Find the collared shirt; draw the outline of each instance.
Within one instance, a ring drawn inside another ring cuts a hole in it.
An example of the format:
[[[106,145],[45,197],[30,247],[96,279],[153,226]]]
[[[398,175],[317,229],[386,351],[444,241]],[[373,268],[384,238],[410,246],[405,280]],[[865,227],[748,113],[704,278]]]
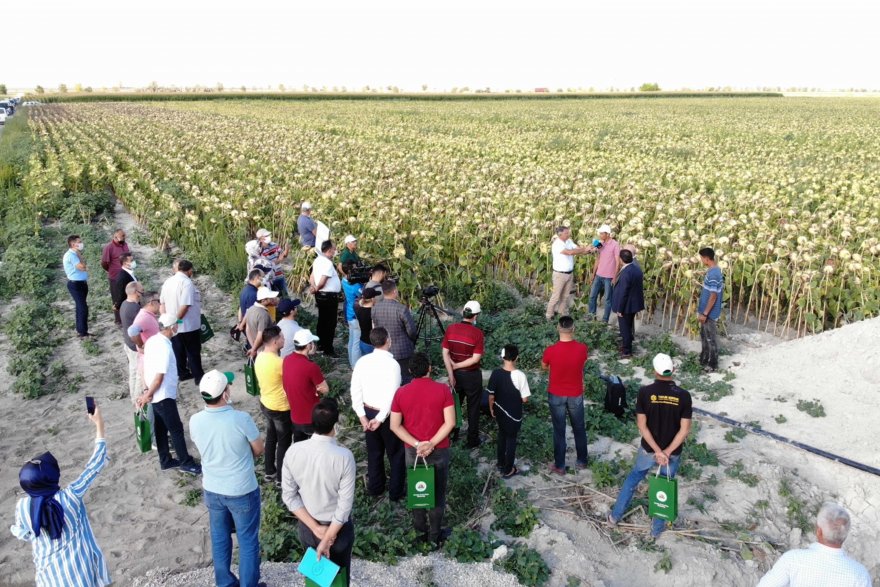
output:
[[[552,261],[553,270],[561,272],[571,272],[574,268],[574,256],[570,255],[564,255],[561,251],[568,250],[572,250],[577,248],[576,242],[569,238],[566,242],[559,238],[556,238],[551,245]]]
[[[278,260],[282,251],[281,247],[276,243],[270,242],[268,246],[264,248],[261,248],[260,256],[272,264],[275,279],[281,278],[284,276],[283,271],[278,264]]]
[[[287,397],[291,412],[291,420],[294,424],[307,425],[312,423],[312,410],[319,400],[319,394],[316,387],[325,381],[324,377],[319,366],[301,353],[294,352],[283,360],[282,369],[282,380],[285,393]]]
[[[142,308],[136,316],[131,326],[126,333],[131,337],[140,334],[144,345],[152,337],[158,333],[160,328],[157,317],[146,309]],[[144,348],[138,349],[138,370],[143,379],[144,361]]]
[[[131,253],[127,243],[118,244],[115,240],[111,240],[102,250],[101,265],[107,270],[110,281],[115,281],[121,269],[121,256],[126,253]]]
[[[332,260],[323,254],[319,254],[313,263],[312,268],[312,276],[316,285],[320,282],[322,277],[327,276],[327,278],[323,285],[319,290],[320,292],[337,293],[341,291],[341,282],[337,271],[333,264]]]
[[[294,319],[284,318],[277,322],[277,324],[281,330],[284,337],[285,343],[280,352],[280,355],[282,359],[292,354],[295,350],[294,335],[303,328]]]
[[[248,309],[256,303],[258,288],[248,282],[243,288],[240,294],[240,308],[243,316],[247,311]]]
[[[73,281],[87,281],[88,277],[88,272],[77,268],[75,266],[81,262],[81,253],[70,249],[63,255],[63,267],[68,280]]]
[[[60,540],[52,540],[44,528],[38,537],[34,534],[30,511],[31,496],[23,497],[17,502],[14,525],[9,528],[18,539],[32,543],[34,564],[36,569],[36,583],[38,587],[103,586],[111,584],[111,580],[104,556],[95,539],[83,501],[84,495],[108,461],[105,439],[97,439],[93,453],[81,475],[70,485],[58,491],[53,498],[60,503],[64,513],[64,526]]]
[[[171,340],[162,334],[149,338],[144,347],[144,383],[149,389],[158,373],[164,375],[162,383],[153,395],[151,403],[157,403],[165,399],[177,399],[178,376],[176,362]]]
[[[183,323],[178,326],[178,333],[185,333],[200,330],[201,322],[200,293],[190,278],[183,271],[178,271],[175,275],[165,281],[161,289],[160,302],[165,306],[165,312],[178,316],[181,306],[190,306],[183,319]]]
[[[698,308],[698,313],[702,314],[707,313],[709,319],[716,320],[720,317],[722,309],[722,302],[724,283],[724,278],[721,269],[716,265],[708,270],[703,282]],[[712,308],[707,307],[709,298],[711,293],[717,294]]]
[[[454,406],[454,399],[449,386],[435,382],[427,377],[414,378],[409,384],[402,386],[395,395],[392,403],[391,412],[402,414],[402,423],[404,427],[417,441],[429,441],[445,423],[445,409]],[[449,447],[450,443],[448,436],[438,443],[435,448],[440,449]]]
[[[814,542],[809,548],[792,550],[784,553],[769,572],[762,578],[757,587],[871,587],[872,583],[870,575],[864,566],[848,556],[842,548],[833,548]]]
[[[351,380],[351,388],[352,408],[359,417],[365,416],[364,403],[379,410],[375,418],[378,422],[384,422],[389,413],[394,396],[401,384],[401,373],[400,366],[389,351],[377,348],[370,354],[362,356],[355,365]]]
[[[201,457],[203,487],[206,491],[232,497],[242,496],[257,489],[258,485],[254,469],[254,458],[250,443],[259,438],[259,430],[250,415],[226,405],[221,407],[207,407],[190,418],[189,426],[190,436],[198,449]]]
[[[302,214],[298,217],[297,224],[298,231],[300,235],[300,241],[303,246],[314,247],[315,245],[316,236],[313,231],[317,230],[317,224],[311,217],[304,214]]]
[[[373,328],[383,327],[387,330],[392,342],[390,351],[396,360],[407,359],[413,355],[415,347],[414,341],[417,333],[417,328],[409,308],[397,300],[382,298],[374,304],[371,313]]]
[[[313,434],[308,440],[295,443],[289,448],[284,458],[282,473],[282,499],[290,511],[295,511],[304,507],[313,518],[319,522],[344,524],[349,520],[353,506],[356,477],[356,464],[352,452],[338,443],[335,437],[317,434]]]
[[[259,384],[260,394],[260,402],[268,409],[274,411],[286,411],[290,409],[289,403],[282,384],[282,358],[277,354],[264,350],[258,354],[254,364],[255,372]]]
[[[268,308],[256,301],[245,313],[246,335],[249,343],[253,345],[258,335],[264,330],[272,326],[273,321]]]
[[[359,264],[361,261],[360,257],[356,251],[352,251],[346,247],[342,252],[340,256],[340,263],[344,264],[349,261]]]
[[[444,335],[441,346],[449,351],[450,357],[453,363],[459,363],[471,359],[475,354],[484,355],[484,334],[479,328],[468,322],[460,322],[449,326]],[[462,370],[468,371],[480,370],[480,361]]]
[[[597,270],[597,276],[604,278],[614,278],[617,274],[618,261],[620,250],[619,244],[616,240],[609,238],[598,251]]]

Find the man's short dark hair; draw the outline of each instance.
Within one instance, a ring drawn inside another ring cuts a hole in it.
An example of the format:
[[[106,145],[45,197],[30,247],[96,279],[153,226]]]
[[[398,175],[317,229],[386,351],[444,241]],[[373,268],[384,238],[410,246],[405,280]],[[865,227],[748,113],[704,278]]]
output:
[[[705,247],[699,250],[699,255],[710,260],[715,261],[715,251],[709,247]]]
[[[560,329],[565,330],[569,330],[573,329],[574,325],[574,319],[570,316],[563,316],[559,318],[558,325]]]
[[[371,275],[378,272],[382,272],[386,274],[390,271],[389,270],[388,267],[383,264],[380,264],[382,263],[374,265],[371,269]]]
[[[334,247],[334,244],[332,240],[325,240],[321,245],[321,253],[325,253],[329,250]]]
[[[123,253],[120,257],[120,264],[124,264],[128,261],[133,258],[133,254],[129,252],[127,253]]]
[[[392,280],[385,280],[381,283],[381,287],[383,295],[388,295],[392,293],[397,290],[397,284]]]
[[[350,275],[353,269],[356,265],[357,264],[353,261],[347,261],[342,264],[342,268],[343,272],[346,276]]]
[[[264,275],[263,271],[259,269],[253,269],[249,272],[248,277],[248,282],[252,281],[257,278],[262,278]]]
[[[555,231],[557,235],[562,233],[565,231],[570,229],[570,227],[566,226],[557,226],[555,230]]]
[[[324,397],[315,406],[312,411],[312,423],[315,433],[322,435],[326,435],[330,433],[339,420],[339,410],[337,401],[333,398]]]
[[[411,358],[409,364],[409,371],[413,378],[425,377],[429,372],[431,364],[427,354],[421,352],[417,352]]]
[[[210,398],[210,399],[204,396],[202,396],[204,401],[208,405],[215,405],[220,402],[223,397],[222,393],[218,396],[214,398]]]
[[[144,292],[144,303],[145,305],[154,301],[160,301],[160,293],[154,290]]]
[[[178,271],[185,272],[189,272],[187,271],[193,270],[193,264],[189,260],[183,259],[178,262]]]
[[[279,337],[282,333],[280,327],[276,325],[267,328],[263,330],[263,339],[262,337],[263,344],[270,344]]]
[[[631,251],[624,249],[619,252],[620,258],[623,262],[628,264],[633,262],[633,255]]]
[[[80,239],[80,235],[71,235],[67,237],[67,241],[68,247],[73,247],[73,246],[75,242],[76,241]]]
[[[504,359],[511,361],[515,361],[518,357],[519,353],[519,350],[517,346],[512,344],[504,345]]]
[[[369,336],[370,342],[374,347],[378,348],[384,346],[388,340],[388,331],[383,327],[377,327],[372,329]]]

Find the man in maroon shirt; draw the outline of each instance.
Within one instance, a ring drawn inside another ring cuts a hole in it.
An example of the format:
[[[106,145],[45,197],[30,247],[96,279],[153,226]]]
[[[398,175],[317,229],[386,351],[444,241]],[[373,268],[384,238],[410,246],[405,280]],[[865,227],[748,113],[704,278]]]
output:
[[[329,387],[318,365],[308,358],[315,353],[316,348],[315,344],[319,339],[306,329],[300,329],[294,336],[294,351],[284,359],[282,366],[282,382],[285,393],[288,399],[293,427],[293,443],[308,439],[314,432],[311,415],[314,407],[318,402],[321,396],[329,392]]]
[[[111,241],[103,247],[101,262],[102,268],[108,273],[110,293],[113,295],[115,282],[122,268],[121,259],[122,255],[130,252],[128,245],[125,240],[126,235],[123,229],[117,228],[114,232]],[[117,325],[121,325],[121,320],[118,307],[114,307],[114,318]]]
[[[459,395],[462,406],[467,402],[467,419],[468,425],[467,448],[475,448],[480,445],[479,432],[479,420],[482,397],[483,383],[481,367],[481,358],[484,352],[484,334],[474,325],[482,309],[477,301],[470,301],[464,306],[462,322],[451,325],[446,331],[442,343],[442,353],[450,384]]]
[[[406,445],[405,451],[406,465],[412,468],[417,458],[424,458],[428,465],[434,465],[435,495],[435,507],[431,510],[413,509],[414,526],[424,540],[439,546],[450,534],[450,529],[441,527],[445,509],[450,457],[448,436],[455,425],[455,411],[453,398],[448,386],[430,380],[430,361],[425,353],[416,353],[411,359],[409,366],[413,378],[411,382],[398,390],[391,405],[391,429]]]
[[[565,475],[566,439],[566,415],[572,426],[577,456],[576,467],[582,469],[588,466],[588,445],[585,427],[585,417],[583,393],[584,367],[588,357],[588,346],[574,339],[574,320],[569,316],[562,316],[558,322],[559,341],[546,349],[543,354],[542,369],[549,370],[548,400],[554,432],[554,464],[550,467],[551,473]]]

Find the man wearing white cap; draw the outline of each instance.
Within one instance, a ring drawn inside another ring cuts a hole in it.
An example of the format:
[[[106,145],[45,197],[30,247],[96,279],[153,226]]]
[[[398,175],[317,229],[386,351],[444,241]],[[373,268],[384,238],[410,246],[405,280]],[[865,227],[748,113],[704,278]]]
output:
[[[596,319],[598,299],[601,290],[603,297],[604,309],[603,322],[608,322],[611,312],[611,302],[613,291],[613,281],[617,274],[619,267],[619,257],[620,248],[618,242],[611,237],[611,228],[608,224],[604,224],[598,228],[598,239],[594,240],[589,252],[599,254],[591,276],[592,283],[589,300],[588,310],[591,317]]]
[[[177,364],[171,340],[176,334],[180,321],[176,315],[165,313],[158,318],[160,333],[149,338],[144,347],[144,382],[147,387],[135,402],[139,408],[152,403],[155,429],[155,440],[161,469],[165,470],[179,467],[181,471],[197,475],[201,473],[201,468],[188,453],[184,433],[177,406],[178,383]],[[178,459],[171,457],[168,444],[169,433]]]
[[[458,394],[462,406],[467,402],[467,419],[468,425],[467,448],[475,448],[479,446],[479,418],[482,399],[483,382],[481,367],[481,358],[484,352],[484,333],[476,327],[477,316],[481,313],[481,307],[478,301],[472,300],[465,304],[461,322],[448,326],[441,344],[444,363],[447,371],[449,383]]]
[[[570,307],[573,282],[574,256],[588,253],[587,247],[578,247],[571,238],[570,228],[566,226],[558,226],[551,246],[552,260],[552,293],[546,311],[546,319],[551,320],[557,311],[561,316],[567,315]]]
[[[260,350],[263,344],[263,331],[274,324],[268,309],[271,306],[277,306],[279,299],[279,293],[264,286],[257,289],[257,302],[246,311],[244,320],[246,325],[245,332],[250,347],[247,353],[248,357],[256,357]]]
[[[254,458],[263,454],[264,445],[256,425],[248,413],[234,410],[230,403],[233,373],[211,370],[203,376],[198,388],[206,405],[204,410],[193,415],[189,422],[190,434],[202,457],[204,501],[209,513],[214,571],[216,585],[258,585],[260,577],[260,545],[259,541],[261,496],[254,470]],[[232,574],[230,567],[232,555],[232,533],[237,535],[239,550],[239,578]]]
[[[322,395],[329,393],[329,387],[319,366],[309,358],[315,353],[315,343],[320,340],[307,329],[300,329],[294,336],[294,352],[283,359],[282,367],[282,384],[289,403],[294,443],[308,439],[314,431],[311,419],[312,410]]]
[[[272,241],[272,235],[267,229],[262,228],[257,231],[256,236],[260,245],[260,257],[264,263],[271,263],[274,272],[274,276],[271,285],[272,289],[279,292],[286,297],[287,293],[286,286],[286,281],[283,270],[280,266],[287,257],[289,253],[289,245],[283,249],[276,243]]]
[[[301,213],[297,221],[297,226],[301,244],[305,247],[315,247],[318,224],[311,218],[312,210],[312,206],[308,201],[304,201],[301,205]]]
[[[660,467],[660,475],[673,478],[678,470],[682,448],[691,428],[692,404],[689,392],[678,387],[673,380],[674,365],[670,356],[662,353],[654,357],[655,382],[640,388],[636,404],[637,423],[642,439],[633,468],[624,483],[617,500],[608,517],[609,524],[613,526],[620,522],[625,514],[637,486],[651,470]],[[652,522],[651,537],[656,538],[665,530],[666,521],[656,517]]]
[[[349,261],[353,263],[357,266],[362,264],[362,260],[357,253],[358,241],[354,235],[350,234],[344,238],[344,249],[341,254],[339,264],[340,267]]]

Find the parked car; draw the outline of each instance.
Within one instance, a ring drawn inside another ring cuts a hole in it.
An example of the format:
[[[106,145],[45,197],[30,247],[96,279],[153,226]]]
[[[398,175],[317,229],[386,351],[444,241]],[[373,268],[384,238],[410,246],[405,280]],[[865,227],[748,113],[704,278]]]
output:
[[[7,116],[13,116],[15,108],[11,101],[6,100],[4,101],[0,101],[0,109],[4,109]]]
[[[0,124],[5,124],[5,122],[7,117],[6,113],[4,109],[0,109]]]

